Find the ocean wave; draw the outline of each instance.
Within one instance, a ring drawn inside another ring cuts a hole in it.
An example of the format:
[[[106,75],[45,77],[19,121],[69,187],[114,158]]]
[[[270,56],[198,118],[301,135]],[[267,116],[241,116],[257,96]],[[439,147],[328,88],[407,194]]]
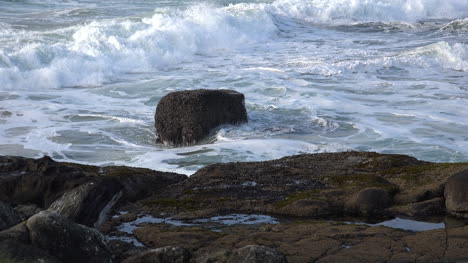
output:
[[[464,18],[466,19],[459,19],[452,21],[449,23],[443,26],[440,30],[443,31],[458,32],[462,31],[463,32],[467,32],[468,30],[468,18]]]
[[[360,1],[352,0],[310,0],[306,1],[300,0],[278,0],[268,7],[268,11],[281,15],[314,23],[328,23],[345,24],[351,22],[415,22],[419,20],[436,19],[450,19],[463,18],[468,16],[468,6],[465,0],[364,0]]]
[[[154,72],[154,68],[167,68],[182,62],[191,61],[199,55],[218,55],[227,50],[236,50],[247,48],[249,44],[260,43],[273,40],[281,26],[277,22],[283,18],[291,20],[295,19],[308,22],[334,24],[344,28],[349,27],[367,32],[380,31],[397,31],[411,29],[414,25],[410,21],[421,19],[444,18],[454,18],[468,14],[468,7],[459,0],[393,0],[389,1],[373,0],[358,1],[352,0],[335,0],[331,1],[319,0],[277,0],[272,3],[249,3],[233,4],[223,7],[206,4],[199,4],[182,10],[173,8],[157,9],[152,17],[138,18],[121,18],[96,21],[67,28],[54,32],[36,32],[13,29],[5,25],[0,25],[0,36],[6,36],[0,43],[0,79],[4,89],[73,87],[78,86],[94,86],[118,80],[126,74]],[[449,52],[439,56],[442,65],[458,70],[466,71],[465,47],[454,46]],[[466,28],[466,19],[455,21],[445,26],[443,30]]]
[[[73,27],[68,30],[74,32],[70,37],[70,41],[58,41],[52,44],[39,41],[17,47],[14,42],[11,47],[0,48],[0,57],[5,65],[15,65],[11,67],[0,67],[0,78],[5,88],[14,89],[21,87],[44,87],[87,86],[99,85],[126,73],[151,72],[154,68],[170,66],[185,61],[189,61],[199,54],[209,54],[231,49],[241,48],[245,45],[269,39],[276,29],[270,17],[264,11],[246,6],[220,8],[204,5],[197,5],[185,10],[166,10],[166,12],[157,12],[152,17],[139,20],[103,20]]]

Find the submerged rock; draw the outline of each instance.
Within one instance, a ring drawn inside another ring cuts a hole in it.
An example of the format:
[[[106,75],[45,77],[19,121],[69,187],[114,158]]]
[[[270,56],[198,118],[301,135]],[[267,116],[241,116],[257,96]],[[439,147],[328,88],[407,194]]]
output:
[[[455,214],[462,216],[468,216],[468,170],[463,171],[452,176],[448,179],[446,184],[444,193],[445,199],[445,205],[447,210]]]
[[[112,262],[112,256],[106,238],[95,229],[74,223],[56,213],[46,211],[42,211],[29,219],[26,224],[32,246],[42,249],[52,255],[65,262],[76,263],[84,262],[93,263],[101,263]]]
[[[201,90],[184,91],[169,93],[161,99],[157,107],[155,117],[155,127],[160,141],[167,145],[180,146],[195,144],[207,136],[213,128],[223,124],[239,124],[247,122],[247,115],[244,103],[244,95],[235,91],[229,90]]]

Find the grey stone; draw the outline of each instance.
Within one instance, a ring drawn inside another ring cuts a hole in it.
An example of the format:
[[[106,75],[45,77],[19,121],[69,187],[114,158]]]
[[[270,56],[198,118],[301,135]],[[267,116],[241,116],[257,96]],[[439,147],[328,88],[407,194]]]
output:
[[[468,212],[468,170],[464,171],[456,174],[450,177],[447,181],[444,192],[446,209],[450,212],[453,212],[459,214],[464,214]]]
[[[201,90],[183,91],[170,93],[163,97],[157,106],[155,117],[155,127],[160,141],[167,145],[180,146],[190,145],[197,143],[208,135],[212,129],[224,124],[239,124],[247,122],[247,114],[244,103],[244,95],[235,91],[229,90]]]
[[[82,225],[77,224],[55,213],[48,211],[42,211],[29,219],[26,223],[29,233],[31,245],[45,251],[49,254],[65,262],[74,263],[86,262],[91,263],[112,263],[112,258],[108,244],[107,239],[100,233],[96,230]]]

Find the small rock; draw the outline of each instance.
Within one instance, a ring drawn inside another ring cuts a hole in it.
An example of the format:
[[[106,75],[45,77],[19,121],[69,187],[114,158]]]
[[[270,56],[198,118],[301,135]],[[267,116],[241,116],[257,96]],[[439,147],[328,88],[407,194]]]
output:
[[[11,117],[13,115],[12,112],[6,111],[0,111],[0,116],[3,117]]]
[[[160,140],[166,145],[181,146],[195,144],[207,136],[213,128],[223,124],[239,124],[247,122],[247,115],[244,103],[244,95],[235,91],[229,90],[211,90],[199,89],[201,90],[184,91],[169,93],[161,99],[157,107],[155,117],[155,127]]]
[[[21,222],[21,219],[17,212],[9,205],[6,203],[0,201],[0,231],[11,227]]]
[[[353,196],[351,198],[345,205],[346,210],[352,213],[363,215],[365,216],[378,214],[382,214],[383,210],[391,205],[391,199],[387,191],[383,189],[379,188],[367,188],[362,190]]]
[[[463,216],[464,214],[468,213],[468,170],[464,171],[456,174],[450,177],[447,181],[444,192],[445,200],[445,205],[447,210],[455,214]]]
[[[167,246],[162,248],[152,249],[141,253],[136,256],[131,257],[123,261],[123,263],[188,263],[190,259],[190,252],[186,249],[179,247]]]
[[[228,263],[286,263],[287,261],[285,255],[278,251],[274,249],[262,246],[254,245],[250,245],[241,248],[233,252],[231,256],[228,261]]]
[[[46,251],[50,254],[65,262],[74,263],[86,262],[91,263],[112,263],[112,257],[106,238],[96,230],[85,226],[74,223],[56,213],[48,211],[42,211],[29,219],[26,223],[29,232],[31,244],[36,247]]]

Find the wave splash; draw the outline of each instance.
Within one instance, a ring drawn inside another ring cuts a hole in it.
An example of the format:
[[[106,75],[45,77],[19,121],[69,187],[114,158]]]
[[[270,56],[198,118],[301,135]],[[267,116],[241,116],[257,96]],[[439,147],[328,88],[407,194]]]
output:
[[[198,5],[185,10],[160,10],[150,18],[145,18],[137,21],[131,20],[118,20],[96,21],[66,29],[61,32],[69,35],[67,41],[59,40],[52,44],[38,38],[36,32],[25,36],[26,32],[18,30],[12,33],[34,40],[18,48],[13,40],[9,47],[0,48],[0,79],[6,89],[31,88],[52,88],[80,86],[92,86],[111,81],[126,73],[152,72],[154,68],[170,66],[182,62],[191,60],[199,54],[213,54],[220,51],[241,48],[246,45],[269,39],[276,29],[269,15],[262,11],[249,8],[216,8],[205,5]],[[5,34],[11,34],[13,29],[5,27]]]
[[[58,30],[41,33],[15,29],[5,24],[0,24],[0,36],[6,36],[0,48],[0,80],[3,84],[3,88],[8,90],[70,87],[81,86],[95,86],[125,78],[126,74],[153,72],[155,68],[167,68],[182,62],[190,61],[199,55],[217,55],[221,52],[246,48],[251,44],[274,40],[279,26],[274,20],[283,18],[304,21],[311,23],[322,23],[338,25],[354,22],[364,25],[376,22],[378,27],[390,31],[394,27],[412,28],[411,22],[421,19],[454,19],[468,15],[468,7],[463,0],[337,0],[278,0],[270,4],[252,4],[245,3],[219,7],[204,4],[193,6],[185,10],[158,9],[152,17],[140,19],[124,19],[102,20]],[[448,48],[459,57],[438,56],[454,69],[466,71],[466,45],[460,44]],[[467,30],[467,18],[455,20],[445,26],[440,30]]]
[[[277,0],[268,8],[274,13],[293,18],[315,23],[329,23],[331,22],[340,24],[350,22],[415,22],[419,20],[436,19],[454,19],[468,16],[468,6],[465,0],[364,0],[360,1],[352,0],[311,0],[307,1],[299,0]]]

